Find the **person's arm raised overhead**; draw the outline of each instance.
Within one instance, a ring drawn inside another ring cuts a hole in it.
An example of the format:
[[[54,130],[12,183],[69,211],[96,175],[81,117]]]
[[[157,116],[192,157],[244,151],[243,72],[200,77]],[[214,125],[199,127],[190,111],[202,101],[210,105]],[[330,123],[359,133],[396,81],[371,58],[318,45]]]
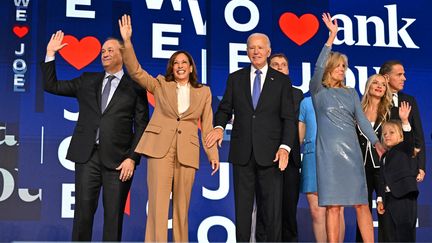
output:
[[[159,79],[155,78],[149,74],[143,69],[139,63],[134,50],[131,40],[132,34],[132,30],[131,17],[125,14],[118,20],[120,32],[124,43],[124,48],[121,48],[122,55],[123,61],[130,76],[135,81],[141,86],[146,89],[153,94],[155,89],[159,84]]]

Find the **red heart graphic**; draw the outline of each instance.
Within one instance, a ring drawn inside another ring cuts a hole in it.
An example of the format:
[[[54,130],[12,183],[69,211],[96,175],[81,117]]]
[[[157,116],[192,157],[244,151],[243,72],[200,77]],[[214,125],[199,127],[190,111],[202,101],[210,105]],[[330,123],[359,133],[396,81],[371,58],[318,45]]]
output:
[[[19,26],[17,25],[13,27],[13,31],[16,36],[20,38],[23,38],[29,31],[29,30],[28,26]]]
[[[62,43],[67,43],[69,44],[59,51],[60,54],[67,62],[78,70],[79,70],[91,63],[99,54],[101,49],[101,45],[98,39],[92,36],[83,37],[79,42],[78,39],[71,35],[65,35]]]
[[[285,12],[287,13],[282,14],[279,20],[279,25],[283,33],[290,39],[300,46],[302,45],[310,39],[317,33],[319,26],[319,22],[317,18],[312,14],[304,14],[299,18],[294,14],[289,12]]]

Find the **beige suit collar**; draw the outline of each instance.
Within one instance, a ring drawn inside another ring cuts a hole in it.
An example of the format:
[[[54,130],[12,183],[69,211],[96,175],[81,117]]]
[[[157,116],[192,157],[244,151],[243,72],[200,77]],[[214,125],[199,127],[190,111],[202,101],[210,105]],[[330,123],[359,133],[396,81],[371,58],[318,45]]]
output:
[[[182,117],[185,117],[193,112],[199,105],[200,93],[200,89],[195,88],[191,86],[190,87],[190,105],[188,109],[183,113]]]
[[[167,85],[170,87],[166,89],[165,92],[167,92],[166,96],[168,100],[168,102],[172,109],[175,114],[179,117],[178,108],[177,93],[176,91],[177,87],[177,83],[175,82],[167,82]]]
[[[182,114],[182,117],[187,117],[185,116],[189,115],[195,111],[199,105],[202,93],[202,89],[200,88],[195,88],[191,86],[190,87],[190,105],[188,109]],[[175,82],[167,82],[169,87],[166,91],[167,93],[166,97],[168,97],[168,102],[170,105],[175,114],[176,114],[178,118],[180,115],[178,111],[177,88],[177,83]]]

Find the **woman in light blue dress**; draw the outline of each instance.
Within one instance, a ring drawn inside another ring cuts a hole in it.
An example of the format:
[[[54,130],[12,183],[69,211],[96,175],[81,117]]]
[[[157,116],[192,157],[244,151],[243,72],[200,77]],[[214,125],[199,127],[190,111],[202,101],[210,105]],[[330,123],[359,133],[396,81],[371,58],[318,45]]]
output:
[[[327,242],[326,226],[325,222],[326,218],[326,208],[318,206],[318,199],[316,175],[316,160],[315,147],[317,126],[316,123],[315,112],[313,106],[311,97],[306,97],[300,102],[299,117],[299,140],[303,147],[303,153],[301,167],[301,173],[300,192],[305,193],[309,204],[312,221],[313,230],[316,242]],[[342,207],[340,214],[341,218],[339,236],[340,241],[343,242],[345,230],[344,211]]]
[[[323,14],[322,18],[330,32],[329,37],[318,58],[310,85],[314,108],[316,113],[317,127],[316,147],[318,196],[319,206],[326,206],[326,229],[329,242],[339,242],[340,213],[342,206],[355,206],[358,223],[364,242],[374,242],[372,218],[369,210],[365,174],[362,156],[356,132],[356,126],[358,125],[377,150],[380,155],[385,151],[380,143],[362,110],[357,92],[354,88],[349,88],[344,85],[345,73],[347,66],[347,57],[340,53],[330,51],[338,30],[337,20],[332,21],[330,14]]]

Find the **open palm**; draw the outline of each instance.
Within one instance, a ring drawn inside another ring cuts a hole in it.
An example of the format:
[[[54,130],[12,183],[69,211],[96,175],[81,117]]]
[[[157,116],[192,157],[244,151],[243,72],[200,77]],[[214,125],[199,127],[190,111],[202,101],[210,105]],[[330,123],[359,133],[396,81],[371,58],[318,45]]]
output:
[[[49,56],[53,56],[54,54],[68,44],[66,43],[62,43],[64,35],[64,33],[60,30],[54,34],[52,35],[50,40],[47,46],[47,53]]]
[[[401,104],[399,108],[399,116],[401,120],[402,122],[403,120],[403,122],[408,120],[409,114],[411,110],[411,107],[409,103],[404,101],[402,102],[401,103]]]
[[[125,40],[129,40],[131,37],[132,33],[132,29],[131,20],[130,16],[125,14],[125,15],[122,16],[120,20],[119,18],[119,26],[121,35],[124,41]]]
[[[338,25],[336,19],[333,22],[329,13],[323,13],[322,15],[322,19],[325,24],[331,33],[336,33],[338,29]]]

